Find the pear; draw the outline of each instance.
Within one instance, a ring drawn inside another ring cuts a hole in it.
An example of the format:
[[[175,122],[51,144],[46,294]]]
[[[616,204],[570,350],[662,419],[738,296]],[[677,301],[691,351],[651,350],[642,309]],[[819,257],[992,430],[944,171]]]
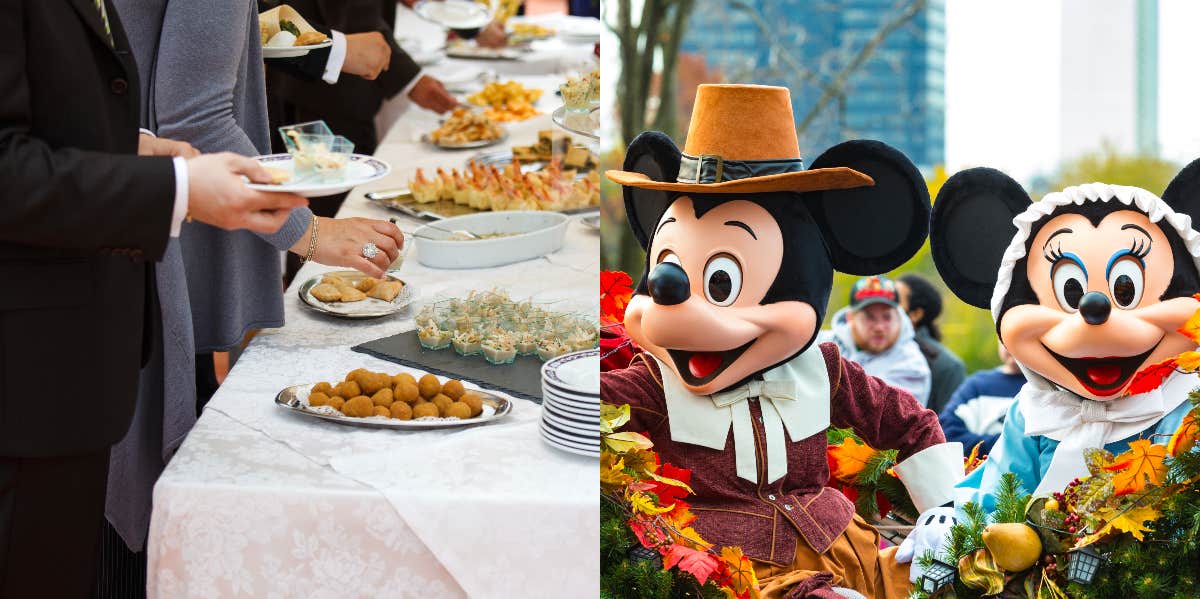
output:
[[[986,527],[982,533],[982,540],[993,557],[996,564],[1006,571],[1012,573],[1023,571],[1033,566],[1041,556],[1042,546],[1039,536],[1031,527],[1023,523],[996,523]]]

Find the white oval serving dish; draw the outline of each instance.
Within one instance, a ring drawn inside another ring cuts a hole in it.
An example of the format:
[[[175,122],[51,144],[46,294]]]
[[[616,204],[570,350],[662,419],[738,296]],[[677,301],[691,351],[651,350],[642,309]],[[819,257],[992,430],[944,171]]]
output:
[[[414,233],[417,259],[422,264],[432,268],[455,269],[492,267],[536,258],[561,249],[570,217],[561,213],[545,211],[499,211],[466,215],[439,220],[432,224],[420,227]],[[444,239],[451,236],[449,231],[468,231],[477,235],[508,233],[514,235],[497,238],[459,241]]]

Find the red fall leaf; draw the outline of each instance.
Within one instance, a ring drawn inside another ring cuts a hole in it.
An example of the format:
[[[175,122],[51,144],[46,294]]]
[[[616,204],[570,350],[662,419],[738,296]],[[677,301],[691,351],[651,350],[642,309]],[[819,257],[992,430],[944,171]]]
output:
[[[621,271],[602,271],[600,277],[600,320],[615,323],[623,322],[625,309],[632,296],[632,280],[629,275]]]

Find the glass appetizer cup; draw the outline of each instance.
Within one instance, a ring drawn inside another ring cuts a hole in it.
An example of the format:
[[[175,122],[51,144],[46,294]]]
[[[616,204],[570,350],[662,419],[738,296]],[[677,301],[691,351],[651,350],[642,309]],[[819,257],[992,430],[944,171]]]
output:
[[[418,329],[418,339],[422,347],[433,350],[441,350],[451,346],[453,334],[450,331],[441,329],[435,326],[431,327],[423,327]]]

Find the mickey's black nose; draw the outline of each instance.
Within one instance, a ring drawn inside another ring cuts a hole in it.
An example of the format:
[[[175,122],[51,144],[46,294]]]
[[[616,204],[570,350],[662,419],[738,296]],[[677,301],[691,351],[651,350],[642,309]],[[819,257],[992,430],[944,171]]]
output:
[[[1106,322],[1111,312],[1111,304],[1107,296],[1102,293],[1093,291],[1084,294],[1079,303],[1079,312],[1087,323],[1091,325],[1099,325]]]
[[[686,273],[679,265],[669,262],[661,262],[652,269],[647,281],[648,290],[655,303],[662,305],[675,305],[686,301],[690,295],[690,283]]]

